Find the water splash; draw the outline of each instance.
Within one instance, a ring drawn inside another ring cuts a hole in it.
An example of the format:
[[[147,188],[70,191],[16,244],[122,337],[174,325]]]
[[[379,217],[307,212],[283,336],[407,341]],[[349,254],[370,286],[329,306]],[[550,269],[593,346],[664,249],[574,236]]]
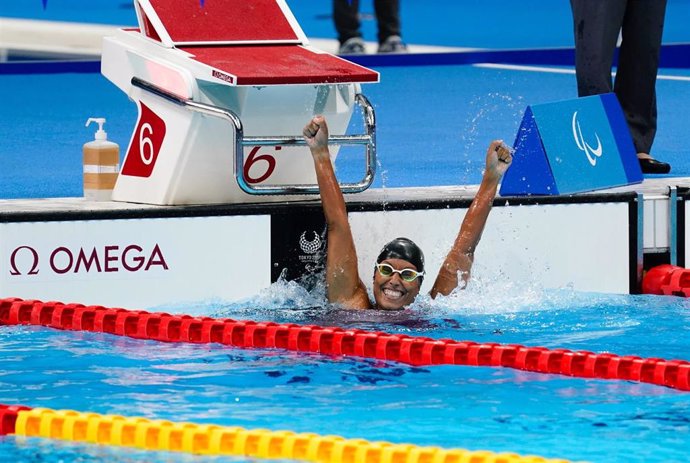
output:
[[[496,128],[501,126],[500,122],[505,120],[520,121],[525,99],[521,96],[514,96],[497,92],[478,96],[472,99],[468,105],[472,108],[476,108],[474,112],[470,111],[469,120],[459,125],[461,145],[460,152],[464,153],[465,175],[469,176],[478,165],[483,165],[483,157],[476,153],[482,153],[490,140],[478,140],[479,134],[492,133],[494,138],[503,138],[508,145],[512,146],[512,133],[496,133]],[[513,129],[517,130],[517,126]]]
[[[284,272],[278,280],[255,295],[245,299],[231,302],[226,301],[206,307],[205,312],[213,317],[227,317],[237,319],[250,319],[260,321],[297,322],[307,320],[315,314],[324,311],[324,306],[328,305],[326,294],[325,284],[321,283],[310,284],[311,290],[306,289],[303,281],[287,280]]]
[[[381,181],[381,186],[383,193],[381,200],[381,205],[384,212],[385,212],[389,203],[389,199],[388,198],[389,192],[387,188],[389,179],[388,176],[388,170],[383,168],[383,165],[378,157],[376,161],[377,166],[376,167],[380,177]]]

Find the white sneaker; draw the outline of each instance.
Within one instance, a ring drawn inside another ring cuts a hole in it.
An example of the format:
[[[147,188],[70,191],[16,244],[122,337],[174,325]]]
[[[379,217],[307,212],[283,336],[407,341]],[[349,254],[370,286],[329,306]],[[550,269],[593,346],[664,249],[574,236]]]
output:
[[[338,53],[340,55],[348,55],[365,54],[366,52],[364,42],[361,37],[352,37],[340,45]]]
[[[384,42],[380,44],[378,49],[378,53],[404,53],[408,52],[407,46],[402,40],[400,36],[394,35],[388,37]]]

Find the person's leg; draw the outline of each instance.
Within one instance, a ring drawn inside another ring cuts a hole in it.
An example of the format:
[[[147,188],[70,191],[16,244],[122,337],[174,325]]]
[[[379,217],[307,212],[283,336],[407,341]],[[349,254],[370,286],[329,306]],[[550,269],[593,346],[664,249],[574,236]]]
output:
[[[626,0],[570,0],[573,17],[576,56],[576,72],[579,97],[612,92],[613,88],[611,74],[612,63],[618,37],[623,22]]]
[[[333,15],[335,27],[338,34],[338,39],[340,44],[338,54],[361,54],[365,53],[365,47],[360,31],[359,8],[359,0],[333,0]]]
[[[374,0],[374,5],[378,26],[378,40],[379,44],[383,43],[388,37],[395,36],[401,37],[401,32],[399,12],[400,9],[399,0]]]
[[[341,44],[354,37],[361,37],[359,14],[359,0],[333,0],[333,14],[334,24],[338,35],[338,39]]]
[[[638,153],[649,153],[656,133],[657,119],[656,94],[655,90],[666,5],[666,0],[637,0],[628,2],[623,24],[623,34],[614,89],[624,111]]]
[[[400,7],[399,0],[375,0],[374,3],[378,26],[379,53],[392,53],[407,52],[407,47],[401,37],[400,12]]]

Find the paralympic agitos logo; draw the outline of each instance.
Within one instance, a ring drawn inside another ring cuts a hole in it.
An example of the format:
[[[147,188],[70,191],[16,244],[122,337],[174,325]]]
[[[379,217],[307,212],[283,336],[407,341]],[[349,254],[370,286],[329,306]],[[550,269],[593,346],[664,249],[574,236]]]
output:
[[[580,123],[577,118],[578,114],[578,111],[574,111],[572,118],[572,127],[573,135],[576,145],[579,150],[584,152],[590,165],[595,168],[598,159],[603,155],[603,149],[601,141],[597,133],[595,131],[594,135],[596,139],[596,149],[586,141],[582,131]]]
[[[73,274],[125,272],[147,272],[155,269],[164,270],[169,270],[169,266],[159,245],[155,244],[152,248],[148,249],[136,244],[130,244],[124,247],[117,245],[109,245],[98,247],[73,249],[65,246],[59,246],[42,255],[33,247],[26,245],[16,247],[9,255],[9,274],[13,276],[30,275],[37,275],[42,271],[60,275]]]

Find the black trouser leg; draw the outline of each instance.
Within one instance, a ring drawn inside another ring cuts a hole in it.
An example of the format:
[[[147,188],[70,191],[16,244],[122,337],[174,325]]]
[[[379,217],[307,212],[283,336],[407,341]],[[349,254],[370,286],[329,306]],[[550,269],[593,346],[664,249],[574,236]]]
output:
[[[657,128],[656,83],[666,4],[666,0],[629,0],[623,23],[622,40],[614,89],[623,108],[637,151],[646,153],[650,152]]]
[[[623,109],[637,152],[649,153],[656,130],[656,97],[655,88],[666,4],[666,0],[570,0],[573,13],[576,53],[576,68],[579,97],[614,91]],[[623,38],[619,56],[615,85],[612,85],[611,67],[618,35],[621,30]]]
[[[389,37],[394,35],[401,36],[400,15],[399,17],[400,7],[399,0],[374,0],[375,13],[376,15],[378,26],[378,38],[379,44],[384,42]]]
[[[355,37],[361,37],[359,14],[359,0],[333,0],[333,14],[334,22],[340,44],[342,44],[349,39]]]
[[[571,0],[571,6],[573,15],[576,52],[576,72],[579,97],[612,92],[613,88],[611,73],[613,58],[617,40],[623,21],[627,0]]]

